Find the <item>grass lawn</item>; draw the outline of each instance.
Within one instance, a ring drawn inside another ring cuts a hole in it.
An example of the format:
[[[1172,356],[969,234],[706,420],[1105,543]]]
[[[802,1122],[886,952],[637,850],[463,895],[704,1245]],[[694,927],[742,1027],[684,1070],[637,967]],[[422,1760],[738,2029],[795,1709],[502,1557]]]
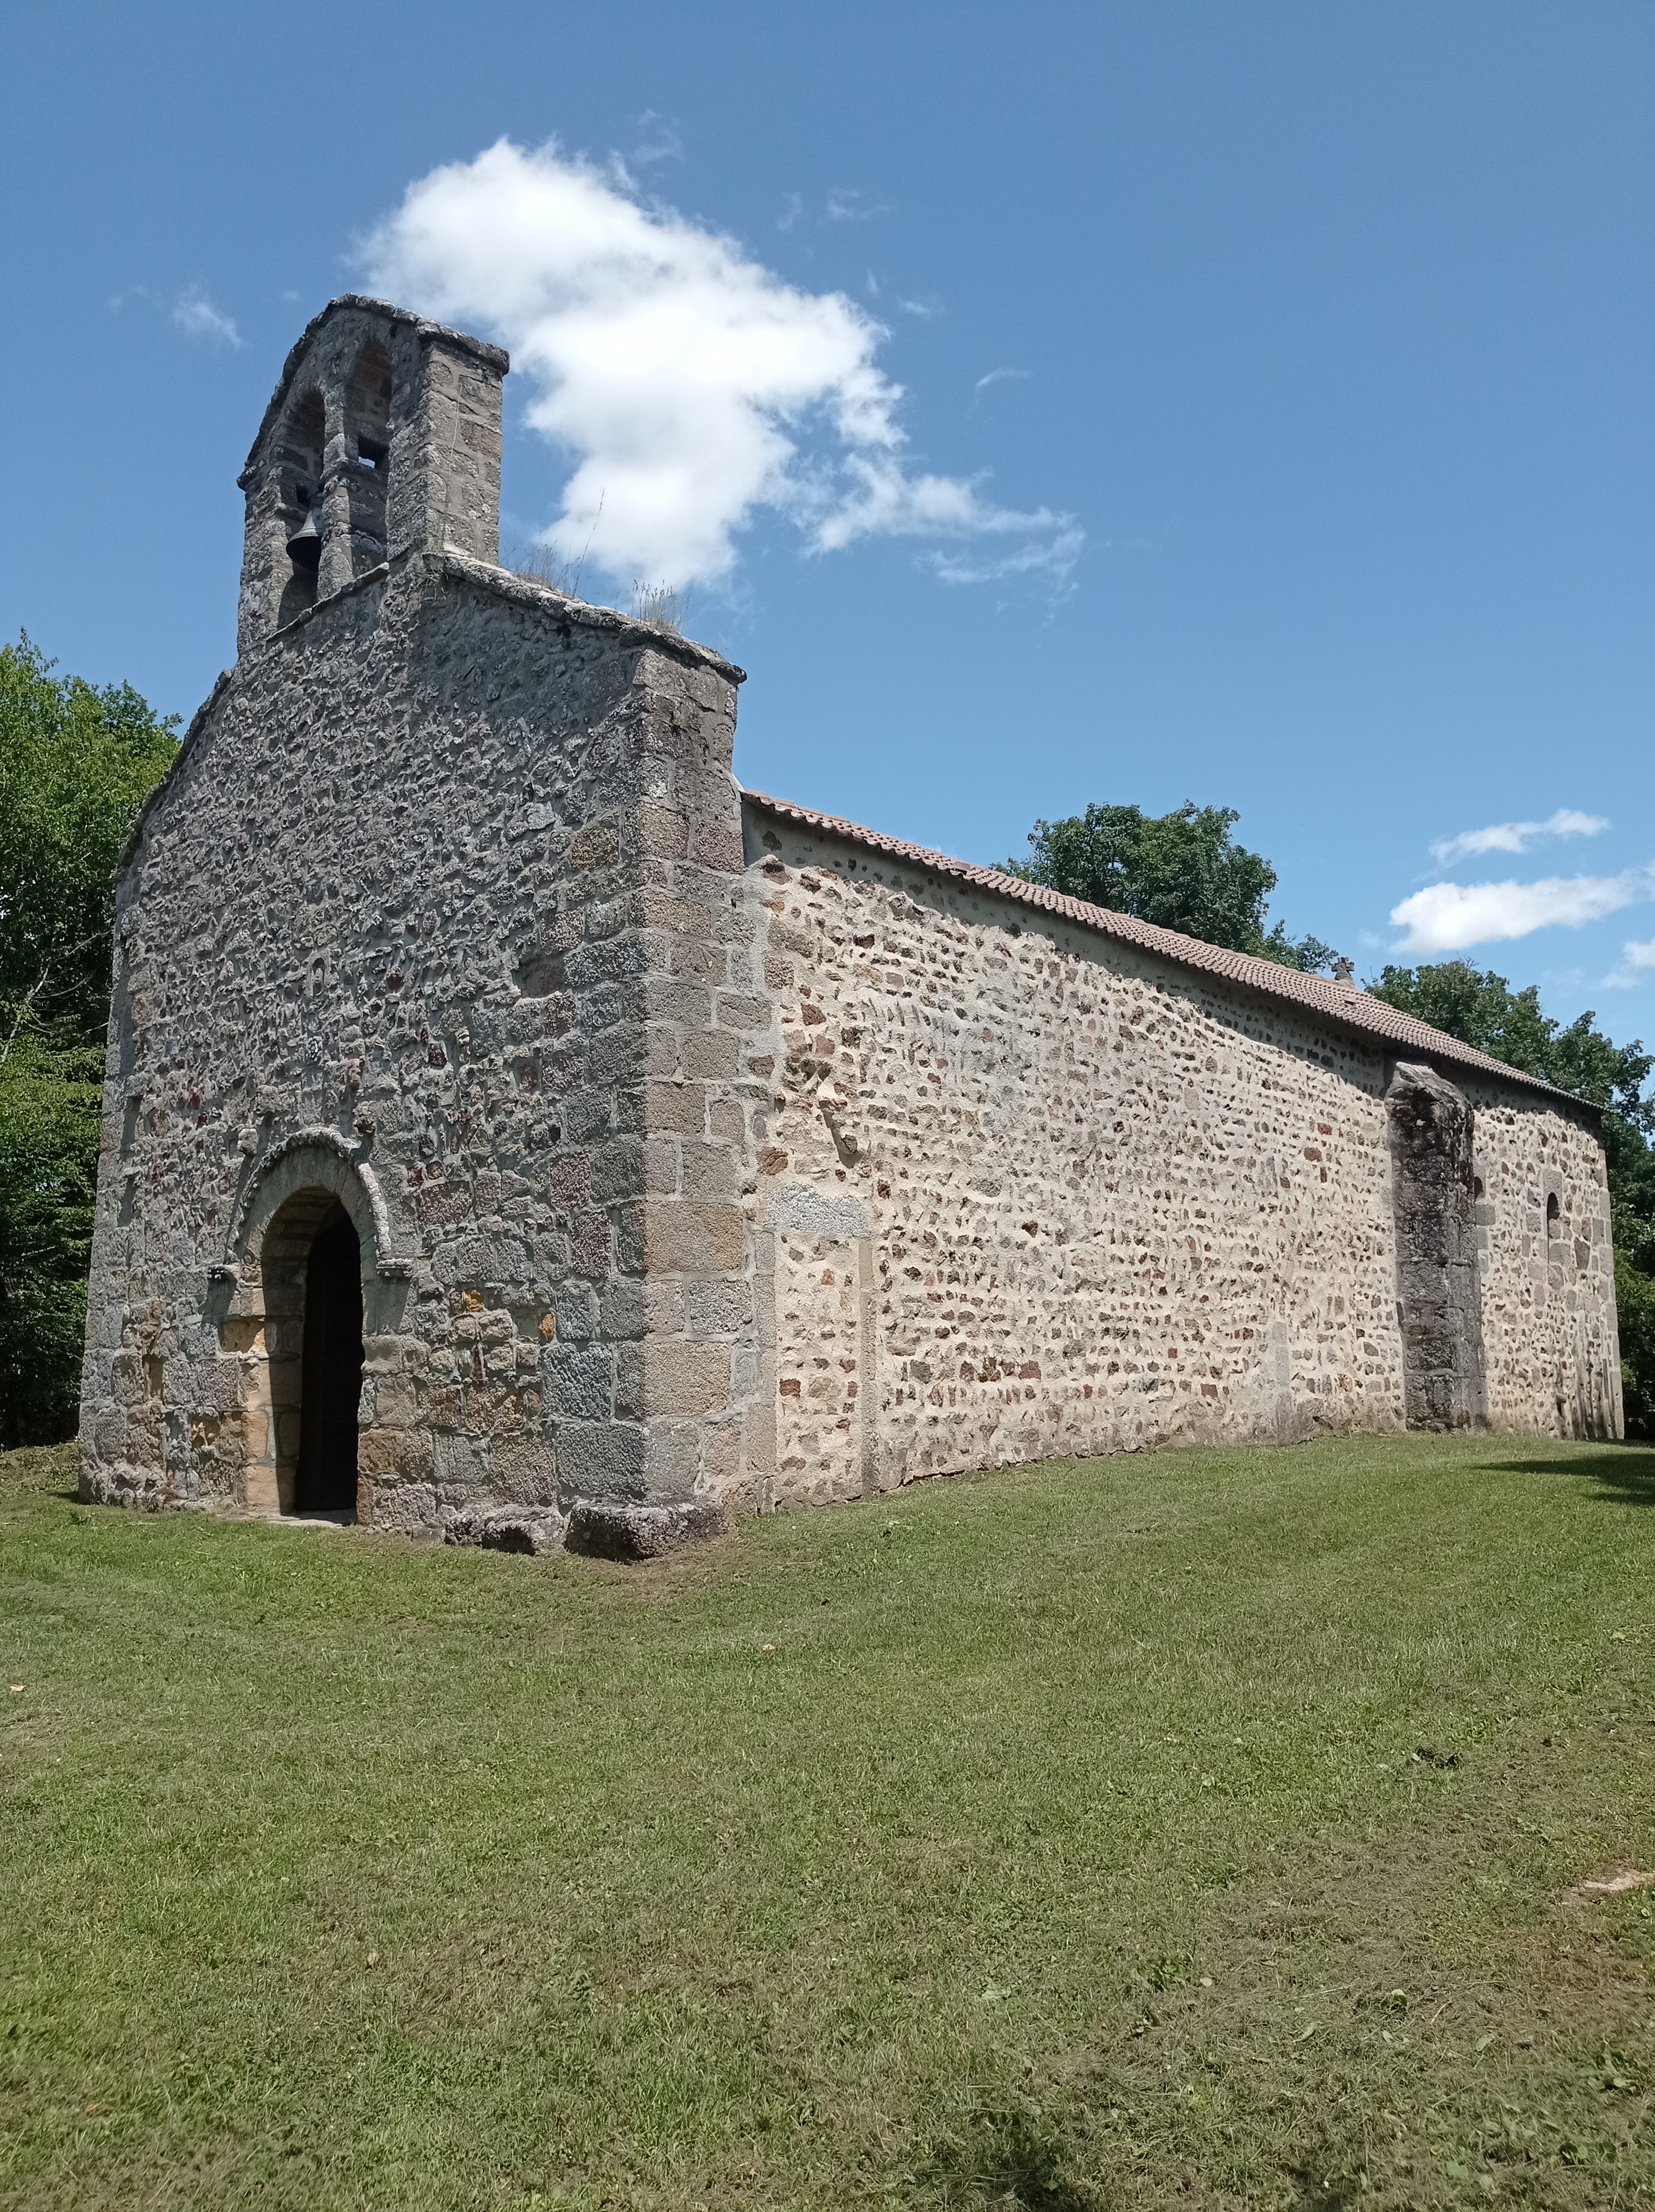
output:
[[[648,1570],[459,1551],[388,1537],[81,1508],[67,1452],[0,1458],[0,1802],[3,1802],[0,2204],[79,2208],[989,2208],[1655,2205],[1655,1891],[1581,1892],[1589,1879],[1655,1863],[1655,1453],[1625,1448],[1410,1437],[1243,1453],[1174,1453],[936,1481],[884,1502],[749,1523],[727,1544]]]

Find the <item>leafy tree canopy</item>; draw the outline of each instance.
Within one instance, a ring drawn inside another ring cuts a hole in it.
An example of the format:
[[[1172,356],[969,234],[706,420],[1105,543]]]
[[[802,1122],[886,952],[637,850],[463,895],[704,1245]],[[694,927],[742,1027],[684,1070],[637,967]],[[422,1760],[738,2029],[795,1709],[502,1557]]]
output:
[[[1163,816],[1152,817],[1131,805],[1089,805],[1084,814],[1052,822],[1039,819],[1030,834],[1028,858],[1005,863],[1009,872],[1075,898],[1217,945],[1308,970],[1331,969],[1338,957],[1333,948],[1311,936],[1291,941],[1279,921],[1266,933],[1266,902],[1278,879],[1269,860],[1233,841],[1231,832],[1239,816],[1235,810],[1187,804]]]
[[[1619,1047],[1596,1028],[1595,1012],[1586,1012],[1566,1027],[1542,1012],[1536,985],[1513,993],[1506,979],[1492,971],[1478,971],[1463,960],[1450,960],[1414,969],[1389,965],[1366,988],[1372,995],[1511,1065],[1614,1111],[1616,1116],[1646,1138],[1655,1135],[1655,1099],[1645,1099],[1642,1089],[1655,1063],[1639,1042]]]
[[[15,647],[0,647],[0,1445],[54,1440],[71,1425],[77,1390],[98,1148],[115,861],[143,797],[175,754],[174,720],[159,720],[134,690],[60,678],[24,635]]]
[[[48,663],[24,635],[16,646],[0,647],[0,1048],[27,1027],[67,1045],[100,1041],[106,1016],[114,866],[138,806],[176,752],[175,717],[161,721],[131,685],[94,687],[76,678],[54,678]]]

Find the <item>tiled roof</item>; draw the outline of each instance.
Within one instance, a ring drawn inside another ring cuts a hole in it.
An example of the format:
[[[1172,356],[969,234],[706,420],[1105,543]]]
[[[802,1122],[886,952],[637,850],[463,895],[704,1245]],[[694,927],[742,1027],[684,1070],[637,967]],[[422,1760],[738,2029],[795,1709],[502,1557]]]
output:
[[[1570,1095],[1472,1048],[1360,989],[1355,984],[1311,974],[1218,946],[1069,896],[995,870],[953,858],[757,791],[745,791],[744,799],[774,816],[1056,915],[1149,951],[1186,968],[1215,975],[1265,996],[1320,1014],[1352,1030],[1438,1060],[1449,1060],[1558,1097]]]

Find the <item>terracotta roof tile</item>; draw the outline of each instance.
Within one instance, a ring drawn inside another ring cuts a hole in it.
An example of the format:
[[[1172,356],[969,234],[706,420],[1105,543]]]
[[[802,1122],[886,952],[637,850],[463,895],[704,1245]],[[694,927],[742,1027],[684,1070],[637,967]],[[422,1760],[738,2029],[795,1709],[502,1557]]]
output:
[[[988,867],[953,858],[759,792],[748,790],[744,799],[775,816],[1051,913],[1141,947],[1189,969],[1202,971],[1328,1018],[1357,1032],[1441,1060],[1445,1060],[1557,1097],[1571,1097],[1387,1004],[1351,983],[1311,974],[1209,944],[1112,910],[1103,908]],[[1571,1100],[1596,1112],[1587,1101]]]

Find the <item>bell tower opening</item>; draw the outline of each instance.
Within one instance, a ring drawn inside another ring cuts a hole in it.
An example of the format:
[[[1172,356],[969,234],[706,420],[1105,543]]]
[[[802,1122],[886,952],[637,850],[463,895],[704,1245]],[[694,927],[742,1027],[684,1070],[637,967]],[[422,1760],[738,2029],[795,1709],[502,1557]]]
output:
[[[299,1513],[355,1512],[357,1502],[358,1408],[363,1371],[363,1314],[360,1238],[348,1212],[337,1204],[319,1225],[305,1266],[299,1449],[294,1492],[294,1510]]]
[[[386,558],[387,545],[388,484],[392,432],[392,367],[390,354],[381,343],[370,341],[358,354],[346,392],[346,426],[350,467],[350,506],[353,574],[362,574]]]
[[[280,459],[279,496],[291,574],[282,593],[277,626],[291,621],[316,601],[323,538],[323,469],[326,438],[325,404],[320,391],[307,392],[294,407]]]

